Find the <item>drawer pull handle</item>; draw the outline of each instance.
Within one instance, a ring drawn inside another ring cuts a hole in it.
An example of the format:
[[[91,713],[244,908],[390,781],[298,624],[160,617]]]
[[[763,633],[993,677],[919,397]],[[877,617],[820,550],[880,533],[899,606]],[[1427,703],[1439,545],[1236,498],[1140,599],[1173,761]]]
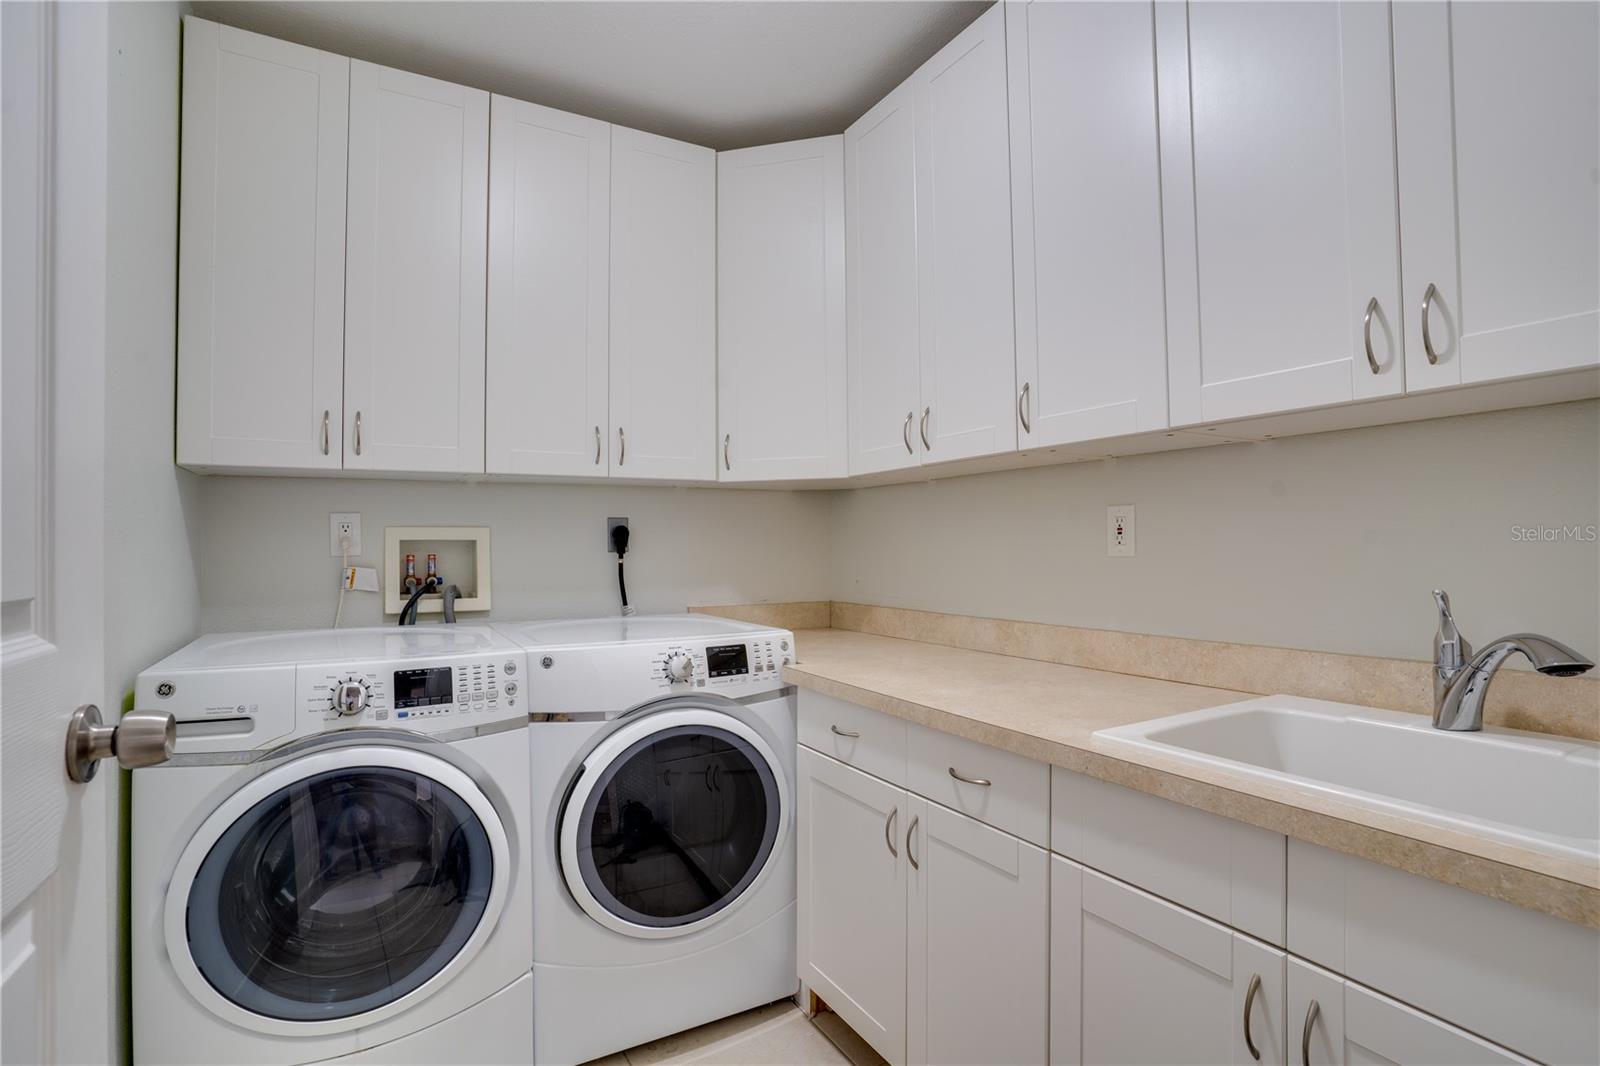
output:
[[[893,840],[893,827],[898,811],[897,806],[892,808],[886,820],[885,829],[885,838],[886,844],[892,856],[898,858],[899,853],[895,847]]]
[[[914,855],[912,848],[914,836],[919,820],[919,816],[914,816],[911,821],[906,838],[906,850],[908,859],[913,869],[920,869],[920,865]]]
[[[1310,1043],[1315,1022],[1320,1012],[1320,1006],[1317,1000],[1311,999],[1305,1019],[1302,1036],[1302,1058],[1303,1066],[1310,1066]]]
[[[967,777],[959,773],[953,766],[948,768],[949,775],[953,778],[958,781],[983,787],[988,787],[992,786],[992,781],[988,779]]]
[[[1260,974],[1253,974],[1248,986],[1243,1009],[1243,1032],[1247,1048],[1253,1060],[1260,1061],[1260,1053],[1254,1043],[1251,1031],[1251,1013],[1254,1000],[1260,990],[1261,984]]]
[[[1436,286],[1431,282],[1425,290],[1421,312],[1421,330],[1425,354],[1430,365],[1436,365],[1438,361],[1438,355],[1432,343],[1430,328],[1430,315],[1433,302],[1438,295]]]
[[[830,731],[836,736],[853,739],[858,738],[862,735],[858,732],[842,730],[836,725],[830,725]]]

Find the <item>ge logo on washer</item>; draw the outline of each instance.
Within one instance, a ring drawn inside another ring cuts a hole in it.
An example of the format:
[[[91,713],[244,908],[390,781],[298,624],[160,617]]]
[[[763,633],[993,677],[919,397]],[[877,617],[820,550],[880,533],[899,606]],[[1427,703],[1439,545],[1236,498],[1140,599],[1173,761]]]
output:
[[[157,695],[162,698],[167,698],[172,696],[175,691],[175,684],[165,681],[158,684],[155,690]]]

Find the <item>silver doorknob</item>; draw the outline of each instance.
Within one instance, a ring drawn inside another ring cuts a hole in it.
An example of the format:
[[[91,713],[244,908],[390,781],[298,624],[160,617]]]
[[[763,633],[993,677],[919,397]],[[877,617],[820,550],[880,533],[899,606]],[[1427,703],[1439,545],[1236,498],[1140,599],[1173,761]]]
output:
[[[122,767],[131,769],[159,764],[170,758],[176,742],[176,721],[169,712],[134,711],[122,716],[117,725],[104,726],[98,706],[86,703],[76,709],[69,720],[65,750],[67,774],[74,782],[85,783],[93,779],[102,759],[114,756]]]

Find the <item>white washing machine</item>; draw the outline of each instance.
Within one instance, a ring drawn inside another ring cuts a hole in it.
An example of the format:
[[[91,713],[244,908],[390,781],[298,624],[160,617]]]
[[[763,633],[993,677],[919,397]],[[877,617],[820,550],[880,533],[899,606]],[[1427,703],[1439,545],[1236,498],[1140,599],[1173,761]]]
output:
[[[528,652],[534,887],[534,1061],[542,1066],[582,1062],[791,995],[796,991],[795,701],[780,679],[780,668],[794,656],[792,633],[715,618],[688,615],[497,625]]]
[[[529,861],[526,660],[518,646],[485,626],[428,626],[205,636],[150,668],[136,682],[137,707],[170,711],[177,720],[177,743],[171,762],[133,771],[131,915],[134,1062],[274,1065],[331,1061],[374,1063],[529,1063],[532,1056],[532,888]]]

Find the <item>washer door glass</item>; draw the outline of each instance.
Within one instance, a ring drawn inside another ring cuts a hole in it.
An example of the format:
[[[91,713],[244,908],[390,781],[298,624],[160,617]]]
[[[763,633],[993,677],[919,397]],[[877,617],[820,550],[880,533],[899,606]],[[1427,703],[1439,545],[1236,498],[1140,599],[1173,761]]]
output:
[[[595,770],[600,776],[579,810],[566,813],[577,818],[577,862],[585,888],[604,909],[624,921],[657,929],[683,926],[705,919],[735,901],[759,874],[770,857],[779,831],[780,801],[773,768],[748,742],[728,731],[711,726],[689,725],[664,729],[644,737]]]
[[[344,1018],[377,1009],[414,990],[449,964],[482,921],[495,876],[490,840],[477,814],[459,795],[421,773],[388,766],[355,766],[318,773],[280,789],[255,804],[220,836],[201,863],[188,893],[187,946],[201,974],[224,998],[256,1014],[289,1021],[319,1021]]]

